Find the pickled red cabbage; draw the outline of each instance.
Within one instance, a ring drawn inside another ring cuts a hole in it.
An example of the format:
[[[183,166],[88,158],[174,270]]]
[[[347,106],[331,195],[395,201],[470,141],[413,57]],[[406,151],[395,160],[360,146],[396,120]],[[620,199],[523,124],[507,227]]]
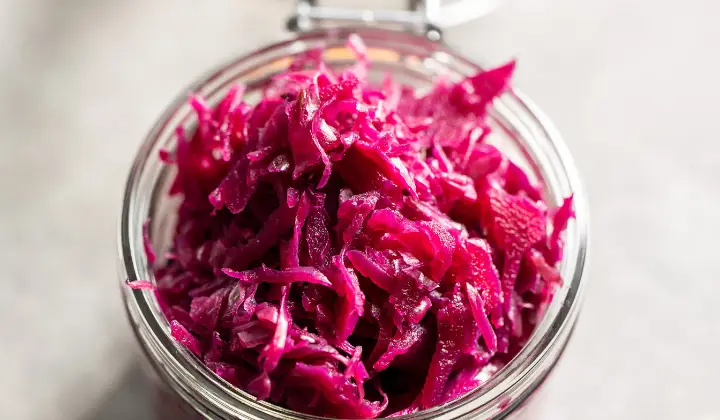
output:
[[[197,114],[197,125],[192,134],[178,128],[176,148],[161,153],[162,160],[178,169],[170,194],[182,196],[172,247],[155,266],[155,291],[171,324],[173,336],[223,379],[261,399],[301,412],[330,417],[369,418],[410,413],[444,403],[482,385],[482,378],[496,371],[523,346],[561,279],[556,268],[562,254],[562,233],[573,214],[571,196],[557,209],[548,210],[537,187],[521,169],[487,141],[491,130],[486,111],[494,99],[508,88],[515,62],[455,82],[441,81],[424,95],[387,77],[378,85],[368,80],[368,50],[355,35],[348,42],[358,59],[354,66],[336,72],[323,63],[320,50],[296,58],[287,71],[269,80],[259,103],[245,103],[243,86],[235,86],[213,107],[197,96],[189,101]],[[146,255],[152,265],[156,257],[144,228]],[[154,287],[146,282],[138,282],[133,288]]]

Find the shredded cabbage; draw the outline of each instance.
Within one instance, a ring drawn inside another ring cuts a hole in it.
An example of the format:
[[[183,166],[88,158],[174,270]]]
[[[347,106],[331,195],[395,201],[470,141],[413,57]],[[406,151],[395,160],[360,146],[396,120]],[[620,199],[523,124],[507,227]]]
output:
[[[244,87],[236,84],[214,108],[196,95],[189,100],[197,115],[197,128],[190,134],[178,128],[176,149],[161,151],[161,159],[178,170],[170,194],[183,196],[172,247],[157,263],[146,224],[143,233],[146,255],[155,272],[156,284],[140,281],[127,284],[136,289],[154,288],[175,338],[221,378],[257,397],[297,411],[336,418],[369,418],[407,414],[443,403],[479,387],[523,346],[561,279],[556,267],[562,255],[562,234],[573,214],[571,196],[558,209],[548,209],[536,184],[498,149],[488,143],[487,108],[509,85],[515,62],[480,73],[454,84],[440,79],[429,93],[420,94],[387,76],[378,86],[368,82],[368,51],[357,35],[347,40],[358,61],[341,72],[332,71],[323,63],[321,49],[299,56],[284,73],[274,77],[264,89],[262,99],[252,106],[243,100]]]

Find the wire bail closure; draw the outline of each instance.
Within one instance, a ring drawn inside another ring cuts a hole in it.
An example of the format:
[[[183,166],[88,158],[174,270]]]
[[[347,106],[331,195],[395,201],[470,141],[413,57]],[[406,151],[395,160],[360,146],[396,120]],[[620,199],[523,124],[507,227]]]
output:
[[[328,22],[339,24],[347,24],[382,25],[397,26],[405,30],[422,33],[432,41],[440,41],[442,37],[441,27],[437,24],[440,13],[440,0],[408,0],[406,10],[400,10],[385,9],[381,10],[359,9],[336,7],[330,7],[318,5],[318,0],[297,0],[296,13],[287,20],[287,29],[294,32],[305,32],[313,29]]]

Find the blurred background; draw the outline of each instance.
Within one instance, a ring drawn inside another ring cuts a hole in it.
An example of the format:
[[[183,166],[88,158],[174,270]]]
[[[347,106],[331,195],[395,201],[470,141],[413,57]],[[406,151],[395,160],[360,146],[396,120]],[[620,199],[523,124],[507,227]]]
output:
[[[718,135],[720,76],[720,3],[709,0],[668,1],[636,0],[505,0],[493,14],[446,31],[446,41],[476,61],[495,65],[514,57],[520,62],[515,83],[548,113],[565,137],[590,193],[592,220],[590,282],[580,323],[564,358],[550,381],[538,420],[617,419],[720,419],[716,395],[720,364],[720,276],[716,267],[720,229],[720,145]],[[155,420],[146,383],[138,369],[139,352],[123,312],[116,275],[116,228],[125,178],[137,146],[165,105],[193,79],[221,61],[288,36],[283,25],[293,6],[292,0],[0,0],[0,263],[3,267],[0,288],[0,418],[11,420]],[[394,6],[394,2],[354,1],[358,4]]]

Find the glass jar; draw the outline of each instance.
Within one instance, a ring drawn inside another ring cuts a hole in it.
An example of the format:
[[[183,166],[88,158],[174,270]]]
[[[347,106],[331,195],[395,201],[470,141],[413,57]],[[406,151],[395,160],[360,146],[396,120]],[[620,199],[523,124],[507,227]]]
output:
[[[527,344],[517,356],[479,389],[444,405],[402,418],[415,419],[496,419],[512,417],[530,408],[525,404],[549,374],[563,352],[577,319],[584,282],[583,277],[587,247],[587,205],[573,162],[559,135],[545,116],[523,95],[515,91],[504,94],[494,102],[490,115],[497,145],[530,173],[543,187],[545,197],[550,205],[559,205],[564,197],[574,193],[577,218],[568,226],[561,272],[565,280]],[[421,89],[431,87],[433,79],[441,75],[457,80],[478,71],[479,67],[445,46],[418,35],[374,28],[325,30],[300,34],[291,40],[265,47],[219,68],[187,89],[206,97],[209,103],[217,103],[232,83],[241,82],[247,85],[246,101],[259,98],[261,88],[270,77],[286,68],[292,57],[319,46],[326,46],[325,58],[330,66],[345,66],[354,57],[344,43],[349,34],[358,33],[367,45],[372,63],[370,78],[390,72],[399,80]],[[316,417],[300,414],[260,401],[220,379],[170,336],[168,322],[159,307],[152,291],[122,287],[122,291],[131,324],[167,398],[163,404],[181,408],[195,418],[218,419],[311,419]],[[160,149],[172,148],[176,126],[183,125],[190,131],[197,120],[184,92],[171,104],[158,121],[139,150],[127,181],[121,217],[119,241],[119,276],[121,281],[154,280],[143,250],[143,222],[150,217],[152,242],[160,256],[170,243],[174,221],[173,210],[179,202],[166,196],[175,170],[161,163],[158,156]],[[163,418],[181,418],[175,414]]]

